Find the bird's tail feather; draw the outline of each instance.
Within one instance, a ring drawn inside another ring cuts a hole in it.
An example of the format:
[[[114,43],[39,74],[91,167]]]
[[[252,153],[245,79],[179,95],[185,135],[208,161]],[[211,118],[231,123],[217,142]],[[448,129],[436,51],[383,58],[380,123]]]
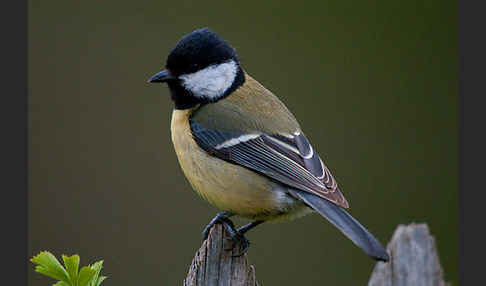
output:
[[[307,192],[289,189],[292,194],[303,201],[309,206],[328,220],[368,255],[377,260],[388,261],[389,257],[385,249],[375,237],[363,226],[347,212],[342,208],[327,200]]]

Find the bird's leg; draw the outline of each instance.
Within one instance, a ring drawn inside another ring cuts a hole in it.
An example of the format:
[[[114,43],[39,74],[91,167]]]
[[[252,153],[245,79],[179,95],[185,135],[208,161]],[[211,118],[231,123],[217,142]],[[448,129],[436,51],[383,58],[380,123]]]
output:
[[[243,226],[237,229],[234,233],[234,235],[230,233],[233,243],[235,243],[238,241],[240,241],[242,245],[242,249],[241,253],[234,255],[233,256],[233,257],[237,257],[241,256],[246,253],[250,245],[250,243],[248,239],[244,236],[245,233],[251,229],[264,222],[265,221],[257,220],[259,221],[254,221]]]
[[[228,221],[232,223],[228,218],[234,215],[233,213],[222,211],[223,212],[219,212],[209,223],[204,229],[202,233],[203,239],[204,240],[206,240],[209,234],[209,232],[212,226],[217,223],[221,223],[225,226],[225,230],[229,228],[225,225],[229,222]],[[233,224],[233,228],[234,230],[234,226]]]
[[[232,245],[231,248],[225,250],[232,251],[238,242],[242,243],[241,244],[242,250],[239,254],[232,255],[233,257],[237,257],[241,256],[246,253],[250,245],[250,243],[248,239],[234,227],[234,225],[231,220],[227,219],[229,218],[224,218],[225,223],[223,223],[223,225],[229,234],[232,241]]]
[[[234,215],[233,213],[222,211],[217,214],[209,223],[203,230],[203,238],[207,239],[209,232],[211,228],[214,224],[218,223],[222,224],[225,229],[228,233],[233,243],[231,248],[225,250],[232,250],[237,243],[240,242],[242,246],[242,251],[238,254],[232,256],[237,257],[241,256],[246,253],[250,245],[249,240],[243,235],[249,230],[264,222],[265,221],[255,221],[247,224],[237,229],[235,227],[233,222],[228,218]]]
[[[209,223],[204,229],[202,234],[204,241],[208,237],[210,229],[214,224],[218,223],[222,224],[225,229],[228,233],[233,243],[231,248],[225,250],[232,250],[238,241],[240,241],[242,245],[243,249],[242,253],[233,256],[240,256],[244,254],[248,250],[249,246],[249,242],[247,238],[243,235],[239,233],[235,227],[233,222],[228,218],[234,215],[233,213],[222,211],[217,214]]]
[[[248,231],[255,227],[264,222],[263,220],[258,220],[247,224],[237,229],[238,232],[243,235],[244,234]]]

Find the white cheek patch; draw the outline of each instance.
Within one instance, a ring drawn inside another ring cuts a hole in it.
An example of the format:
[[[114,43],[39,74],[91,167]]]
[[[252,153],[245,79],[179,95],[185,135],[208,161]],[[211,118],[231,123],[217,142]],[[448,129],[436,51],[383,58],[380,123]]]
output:
[[[231,61],[217,65],[213,65],[191,74],[183,75],[179,77],[182,81],[182,85],[188,90],[192,92],[195,97],[214,99],[222,95],[233,83],[237,73],[237,65],[232,59]]]

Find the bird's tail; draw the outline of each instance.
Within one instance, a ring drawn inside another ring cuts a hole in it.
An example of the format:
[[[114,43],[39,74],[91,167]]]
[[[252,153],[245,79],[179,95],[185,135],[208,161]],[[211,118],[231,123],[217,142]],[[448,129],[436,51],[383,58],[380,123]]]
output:
[[[363,226],[347,212],[342,208],[323,198],[307,192],[289,189],[292,194],[303,201],[309,206],[328,220],[368,255],[377,260],[388,261],[389,257],[385,249],[375,237]]]

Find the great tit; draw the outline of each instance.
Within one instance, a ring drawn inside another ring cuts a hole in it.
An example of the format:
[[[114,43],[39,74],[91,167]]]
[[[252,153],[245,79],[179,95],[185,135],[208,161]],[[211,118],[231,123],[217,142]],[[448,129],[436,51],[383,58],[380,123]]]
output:
[[[250,243],[244,233],[263,222],[295,219],[312,212],[317,212],[329,221],[368,255],[376,260],[389,261],[389,256],[379,241],[345,210],[349,206],[332,174],[323,162],[304,134],[295,117],[275,95],[244,71],[233,47],[209,28],[202,28],[183,36],[170,52],[166,61],[166,69],[152,76],[147,82],[167,84],[174,104],[171,122],[171,137],[180,166],[191,185],[198,194],[221,210],[210,222],[203,231],[203,238],[207,237],[209,229],[216,223],[222,223],[235,242],[241,242],[243,250],[240,255],[246,252]],[[236,215],[253,220],[248,224],[236,229],[229,217]]]

